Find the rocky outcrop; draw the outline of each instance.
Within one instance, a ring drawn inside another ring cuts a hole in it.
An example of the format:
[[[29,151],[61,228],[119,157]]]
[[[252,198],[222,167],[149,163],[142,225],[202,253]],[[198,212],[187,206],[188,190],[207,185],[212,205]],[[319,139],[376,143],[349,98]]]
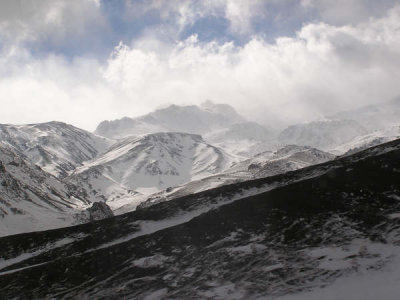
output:
[[[94,202],[92,206],[86,210],[89,212],[89,217],[91,222],[92,221],[99,220],[107,218],[114,216],[114,215],[110,207],[104,202]]]

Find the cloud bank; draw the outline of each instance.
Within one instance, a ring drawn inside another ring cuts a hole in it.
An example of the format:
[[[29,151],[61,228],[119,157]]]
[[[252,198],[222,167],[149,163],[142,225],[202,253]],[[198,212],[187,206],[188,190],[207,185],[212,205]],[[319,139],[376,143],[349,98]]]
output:
[[[260,29],[255,29],[262,18],[271,15],[277,1],[267,1],[271,6],[263,7],[264,1],[182,1],[174,7],[172,1],[153,1],[149,4],[139,1],[130,1],[121,18],[133,19],[135,15],[151,14],[156,19],[173,20],[151,24],[133,38],[111,43],[108,58],[86,54],[72,56],[55,50],[67,43],[69,36],[74,41],[81,40],[103,27],[105,36],[115,29],[102,9],[102,2],[87,1],[82,10],[89,10],[92,17],[69,25],[68,16],[81,14],[60,0],[43,7],[43,21],[11,13],[0,15],[0,37],[2,37],[0,60],[0,119],[2,123],[23,123],[61,120],[91,130],[102,120],[142,114],[169,103],[184,104],[197,104],[207,99],[231,104],[246,116],[269,126],[280,126],[319,118],[336,111],[389,100],[400,95],[398,80],[400,73],[400,6],[382,9],[377,17],[371,17],[367,6],[360,10],[361,1],[351,1],[355,16],[348,16],[338,6],[336,14],[329,8],[332,2],[307,0],[295,1],[299,8],[310,14],[318,11],[318,20],[310,19],[290,35],[268,40]],[[210,16],[224,18],[228,23],[227,31],[238,37],[246,36],[245,42],[240,43],[224,38],[205,40],[195,32],[183,37],[179,35],[199,20]],[[166,31],[173,40],[163,38]],[[41,49],[39,55],[31,49]],[[165,31],[160,30],[163,24],[167,25]],[[57,26],[66,27],[61,32]],[[27,24],[35,24],[30,28],[26,28]],[[47,47],[53,51],[43,51]]]

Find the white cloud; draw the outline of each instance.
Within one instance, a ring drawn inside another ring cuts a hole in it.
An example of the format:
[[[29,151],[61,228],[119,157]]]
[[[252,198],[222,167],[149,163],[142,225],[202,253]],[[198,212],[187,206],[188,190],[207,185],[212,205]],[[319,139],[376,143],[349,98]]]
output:
[[[289,121],[299,121],[323,115],[335,110],[351,108],[361,105],[387,100],[400,94],[397,78],[400,74],[400,29],[400,7],[392,10],[386,18],[374,19],[356,26],[344,26],[338,27],[322,23],[305,25],[294,38],[280,38],[273,44],[269,44],[258,38],[254,38],[243,47],[237,47],[230,43],[220,44],[215,42],[201,43],[194,37],[176,45],[168,55],[124,46],[110,59],[105,73],[107,78],[125,92],[129,97],[139,99],[154,107],[166,101],[182,103],[199,102],[207,98],[234,104],[239,109],[260,120],[265,115],[265,111],[273,112],[278,116]]]
[[[124,111],[123,103],[118,102],[118,93],[110,88],[101,76],[99,63],[95,60],[83,59],[76,59],[72,61],[67,61],[62,56],[50,55],[43,59],[37,59],[30,55],[28,51],[15,47],[7,53],[3,52],[0,56],[0,118],[2,123],[27,123],[42,122],[54,120],[65,121],[85,128],[94,129],[95,123],[110,116],[117,117]],[[114,109],[117,102],[120,109]]]
[[[252,22],[256,16],[263,15],[265,13],[264,8],[265,1],[259,0],[243,0],[245,1],[237,0],[226,0],[225,14],[226,18],[230,21],[231,25],[231,30],[236,33],[241,34],[248,34],[252,32]]]
[[[383,18],[370,20],[356,25],[336,26],[320,23],[306,25],[293,37],[279,38],[272,44],[256,36],[243,46],[237,46],[232,43],[202,42],[193,36],[184,41],[168,45],[152,37],[134,41],[130,46],[120,43],[106,62],[81,58],[76,58],[71,62],[58,55],[49,55],[43,58],[34,57],[21,46],[8,47],[0,56],[0,105],[0,119],[4,122],[18,123],[35,122],[57,119],[93,130],[100,120],[142,114],[166,103],[188,104],[199,103],[206,99],[233,104],[241,113],[267,124],[278,120],[288,123],[315,118],[335,111],[387,100],[400,94],[398,79],[400,75],[400,7],[396,7]]]
[[[0,37],[3,43],[14,45],[18,43],[29,41],[35,41],[39,42],[45,40],[49,43],[63,43],[69,39],[76,39],[80,37],[85,37],[91,29],[89,28],[97,27],[105,29],[107,26],[105,18],[101,14],[99,2],[95,0],[69,1],[60,0],[43,0],[39,1],[2,1],[0,4]]]

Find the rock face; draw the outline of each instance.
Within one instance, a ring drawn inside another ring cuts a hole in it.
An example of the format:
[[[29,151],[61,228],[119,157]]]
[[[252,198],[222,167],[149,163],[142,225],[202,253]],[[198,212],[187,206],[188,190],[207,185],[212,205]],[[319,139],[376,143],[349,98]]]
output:
[[[73,225],[75,222],[74,215],[80,212],[81,209],[90,203],[87,197],[77,189],[77,187],[63,182],[59,179],[44,171],[39,167],[31,162],[24,156],[14,151],[11,147],[0,142],[0,236],[24,232],[41,230]]]
[[[0,294],[6,298],[98,298],[168,299],[265,299],[288,295],[299,296],[304,292],[325,287],[340,278],[347,281],[359,273],[365,278],[372,274],[383,280],[399,277],[399,268],[392,264],[400,260],[399,240],[400,236],[399,216],[400,206],[400,139],[337,160],[280,175],[230,185],[151,206],[126,214],[75,227],[0,238]],[[351,289],[346,296],[350,299],[364,299],[364,289]],[[393,281],[392,291],[398,291],[398,282]],[[385,299],[385,293],[376,298]]]
[[[107,218],[114,216],[114,215],[110,207],[104,202],[94,202],[91,207],[86,210],[89,212],[90,220],[92,221],[99,220]]]

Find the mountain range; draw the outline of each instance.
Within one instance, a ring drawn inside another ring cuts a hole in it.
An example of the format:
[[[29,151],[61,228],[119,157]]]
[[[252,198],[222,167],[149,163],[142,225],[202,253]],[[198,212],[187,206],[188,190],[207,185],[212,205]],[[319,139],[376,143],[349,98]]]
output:
[[[2,235],[67,226],[89,221],[88,208],[95,202],[105,203],[118,215],[142,207],[211,189],[228,184],[284,173],[332,160],[339,155],[347,155],[398,138],[400,134],[397,126],[371,131],[354,120],[335,118],[290,126],[279,133],[269,129],[253,121],[248,121],[227,104],[215,104],[209,100],[198,106],[181,106],[173,105],[160,109],[141,117],[101,122],[94,133],[60,122],[23,125],[0,125],[0,138],[3,156],[0,160],[5,169],[4,175],[19,183],[12,192],[3,186],[2,207]],[[10,156],[23,163],[23,167],[14,167]],[[372,108],[368,107],[354,114],[365,112],[367,118]],[[387,104],[390,108],[398,102],[394,101]],[[24,225],[14,226],[17,218],[23,218],[16,223]],[[42,215],[48,210],[48,218]],[[27,178],[20,175],[30,174]],[[33,194],[27,190],[36,190]],[[41,185],[46,179],[48,183]]]
[[[371,283],[376,278],[391,290],[398,286],[396,281],[382,281],[383,276],[399,277],[397,269],[389,266],[400,266],[399,231],[400,193],[399,188],[400,127],[395,116],[400,101],[392,101],[380,107],[371,106],[306,123],[292,125],[280,132],[243,117],[231,106],[207,101],[199,106],[168,106],[140,117],[101,122],[94,133],[61,122],[21,125],[0,124],[0,298],[51,298],[108,299],[116,296],[131,299],[264,299],[269,297],[287,299],[318,297],[318,290],[329,294],[341,282],[351,279],[352,286],[359,286],[361,273]],[[367,120],[386,119],[374,127]]]

